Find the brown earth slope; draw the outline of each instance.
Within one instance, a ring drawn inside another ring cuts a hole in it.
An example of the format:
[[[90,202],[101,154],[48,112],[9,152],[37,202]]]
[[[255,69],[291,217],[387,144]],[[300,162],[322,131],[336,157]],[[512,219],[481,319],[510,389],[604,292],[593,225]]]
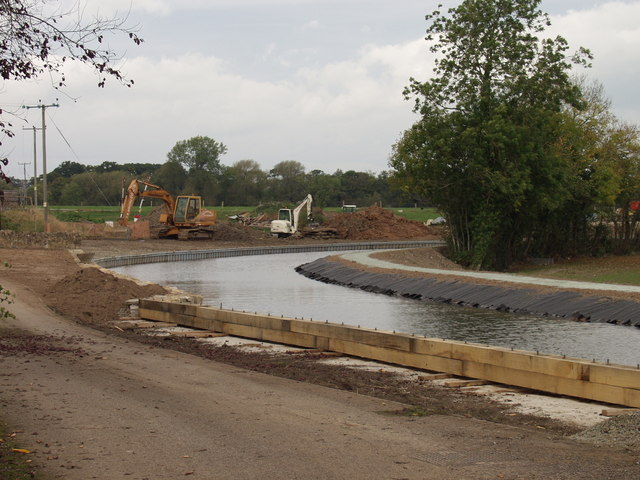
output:
[[[458,478],[462,479],[493,478],[634,478],[640,476],[636,455],[613,448],[584,446],[562,437],[577,430],[550,420],[520,415],[484,398],[405,381],[383,372],[369,373],[317,364],[313,356],[246,354],[227,347],[208,348],[186,339],[163,340],[126,333],[104,336],[47,318],[40,310],[29,317],[48,335],[23,342],[22,333],[0,333],[4,345],[26,345],[20,357],[0,346],[2,414],[23,431],[19,439],[35,451],[38,463],[60,473],[54,478],[174,478],[187,474],[193,478],[254,478],[259,473],[293,479],[301,475],[328,478]],[[114,278],[92,267],[86,273],[63,251],[39,250],[0,250],[0,258],[12,260],[13,268],[3,269],[1,278],[20,287],[18,298],[30,300],[20,308],[35,308],[40,297],[65,316],[98,326],[115,317],[125,300],[156,291],[139,290],[136,283]],[[85,250],[98,254],[106,252],[125,254],[137,250],[203,248],[201,242],[146,242],[98,241],[82,244]],[[247,369],[297,379],[297,383],[271,383],[247,373]],[[309,382],[359,393],[354,394],[325,394]],[[394,415],[383,421],[374,412],[405,409],[409,417]],[[238,366],[227,370],[217,364],[207,367],[211,359]],[[164,353],[158,346],[190,354]],[[27,323],[13,323],[23,330],[31,328]],[[43,348],[61,342],[61,350]],[[189,360],[199,355],[209,361]],[[245,379],[258,388],[243,386]],[[366,400],[362,393],[381,399]],[[64,339],[75,339],[67,347]],[[285,401],[285,391],[293,396]]]

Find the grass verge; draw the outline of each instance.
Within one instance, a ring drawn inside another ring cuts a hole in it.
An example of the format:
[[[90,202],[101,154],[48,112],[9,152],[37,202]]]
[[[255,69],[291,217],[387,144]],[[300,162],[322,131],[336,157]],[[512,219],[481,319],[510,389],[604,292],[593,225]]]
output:
[[[513,269],[510,273],[547,278],[580,281],[629,285],[640,285],[640,255],[625,255],[623,256],[588,257],[560,261],[552,265],[540,266],[520,266]]]
[[[44,476],[38,472],[36,467],[32,462],[30,456],[30,452],[17,446],[14,439],[15,433],[10,432],[4,424],[0,423],[0,478],[4,480],[25,480],[29,479],[46,480]]]

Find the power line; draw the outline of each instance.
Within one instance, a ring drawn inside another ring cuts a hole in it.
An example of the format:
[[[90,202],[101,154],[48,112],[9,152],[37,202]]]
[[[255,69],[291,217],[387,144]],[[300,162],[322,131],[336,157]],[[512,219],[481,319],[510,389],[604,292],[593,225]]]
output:
[[[38,105],[24,105],[21,107],[26,109],[37,108],[41,109],[42,128],[41,126],[42,134],[42,148],[43,170],[43,197],[44,219],[44,229],[47,234],[50,230],[48,220],[47,184],[46,154],[46,133],[45,112],[47,108],[55,108],[59,107],[59,104],[55,103],[47,105],[43,104],[40,99]]]
[[[69,148],[78,162],[81,163],[79,157],[71,145],[58,126],[50,115],[49,118],[57,130],[58,132]],[[94,177],[92,172],[87,172],[89,173],[89,177],[93,183],[108,205],[111,206],[109,200],[97,183]]]
[[[26,170],[26,166],[31,164],[31,162],[18,162],[18,164],[23,166],[24,183],[23,186],[23,199],[25,205],[26,205],[26,201],[27,195],[26,196],[27,188],[27,181]]]
[[[33,130],[33,162],[34,166],[33,183],[34,203],[34,207],[38,207],[38,195],[37,190],[38,192],[37,169],[37,146],[36,131],[41,129],[34,126],[29,128],[23,127],[23,130]]]

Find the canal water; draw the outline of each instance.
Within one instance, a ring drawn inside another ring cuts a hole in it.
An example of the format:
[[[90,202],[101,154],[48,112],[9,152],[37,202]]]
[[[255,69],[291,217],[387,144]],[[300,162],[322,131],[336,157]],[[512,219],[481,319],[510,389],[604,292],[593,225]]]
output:
[[[175,287],[204,297],[204,303],[231,309],[340,323],[400,332],[539,352],[635,366],[640,365],[640,328],[594,323],[578,323],[563,319],[506,313],[447,305],[376,294],[314,281],[294,272],[296,266],[330,255],[331,251],[310,253],[251,256],[140,265],[114,268],[113,270],[144,280]]]

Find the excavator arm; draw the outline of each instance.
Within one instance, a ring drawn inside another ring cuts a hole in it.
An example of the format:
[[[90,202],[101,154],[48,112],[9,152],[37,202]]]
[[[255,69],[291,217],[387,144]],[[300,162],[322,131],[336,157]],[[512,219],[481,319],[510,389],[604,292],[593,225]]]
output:
[[[293,211],[293,231],[296,232],[299,227],[299,216],[302,209],[306,206],[307,214],[307,220],[311,219],[312,203],[313,200],[311,194],[308,194],[305,198]]]
[[[159,199],[163,201],[167,214],[170,218],[173,214],[175,205],[175,201],[169,192],[156,185],[141,180],[133,179],[127,189],[126,195],[124,193],[121,209],[121,214],[118,220],[118,225],[127,226],[134,203],[137,197],[146,197]],[[140,189],[142,185],[145,189]]]

